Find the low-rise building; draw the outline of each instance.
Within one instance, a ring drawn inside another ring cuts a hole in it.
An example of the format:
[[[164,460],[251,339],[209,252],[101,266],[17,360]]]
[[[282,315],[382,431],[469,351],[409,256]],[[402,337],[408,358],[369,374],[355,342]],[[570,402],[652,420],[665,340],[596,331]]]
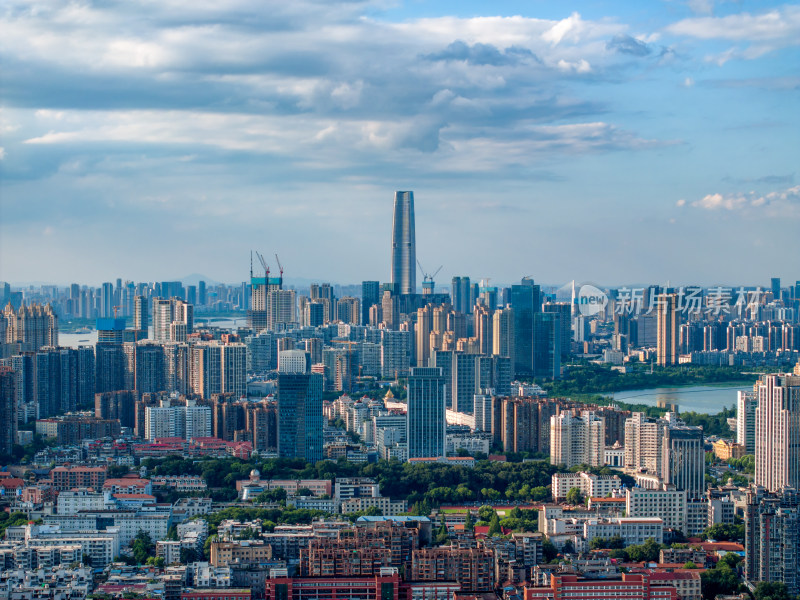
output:
[[[621,489],[622,485],[621,480],[618,475],[597,475],[585,472],[580,472],[576,473],[559,473],[553,474],[551,479],[552,485],[552,493],[553,499],[557,501],[566,498],[567,492],[573,488],[577,488],[585,498],[593,497],[596,498],[601,498],[612,495],[613,492]]]

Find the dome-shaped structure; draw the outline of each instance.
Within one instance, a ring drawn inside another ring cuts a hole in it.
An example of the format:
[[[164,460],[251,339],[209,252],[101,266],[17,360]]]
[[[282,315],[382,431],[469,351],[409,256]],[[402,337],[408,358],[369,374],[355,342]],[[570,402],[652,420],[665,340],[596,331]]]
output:
[[[257,469],[253,469],[250,473],[250,480],[253,481],[258,481],[260,478],[260,473]]]

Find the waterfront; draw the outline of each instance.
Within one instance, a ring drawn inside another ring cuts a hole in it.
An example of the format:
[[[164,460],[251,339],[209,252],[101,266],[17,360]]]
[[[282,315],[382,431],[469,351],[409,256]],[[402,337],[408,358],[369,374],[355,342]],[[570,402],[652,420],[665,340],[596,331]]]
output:
[[[667,407],[674,404],[678,405],[679,411],[712,414],[720,413],[724,408],[735,407],[737,398],[737,391],[744,390],[752,390],[752,385],[740,384],[730,384],[678,387],[663,387],[648,389],[630,390],[613,393],[614,400],[633,404],[642,404],[653,406]]]

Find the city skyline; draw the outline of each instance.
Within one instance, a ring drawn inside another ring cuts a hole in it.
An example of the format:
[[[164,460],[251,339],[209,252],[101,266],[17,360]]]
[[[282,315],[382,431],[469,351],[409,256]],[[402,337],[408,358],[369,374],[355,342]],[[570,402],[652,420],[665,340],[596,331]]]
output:
[[[511,283],[528,274],[545,283],[573,279],[611,285],[641,281],[712,284],[764,281],[772,275],[795,281],[800,242],[796,93],[800,8],[797,4],[698,1],[650,3],[645,11],[623,2],[554,4],[510,2],[489,8],[478,3],[293,3],[289,6],[240,1],[222,6],[173,2],[143,6],[41,3],[35,7],[13,0],[2,9],[4,85],[0,101],[2,216],[0,227],[0,279],[8,281],[106,281],[117,278],[169,280],[198,270],[225,283],[246,280],[248,249],[263,247],[284,257],[288,275],[334,281],[389,280],[391,195],[400,188],[416,191],[417,257],[427,269],[443,264],[442,281],[461,274]]]

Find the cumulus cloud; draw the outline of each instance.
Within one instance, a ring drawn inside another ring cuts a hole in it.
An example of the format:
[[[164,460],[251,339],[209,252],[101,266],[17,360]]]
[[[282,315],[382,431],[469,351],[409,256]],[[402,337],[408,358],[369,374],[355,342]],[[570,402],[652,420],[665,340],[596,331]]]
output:
[[[710,211],[745,211],[758,212],[767,216],[778,217],[800,217],[800,186],[795,186],[784,190],[761,194],[752,191],[741,193],[726,194],[718,193],[709,194],[690,204],[694,207]]]

